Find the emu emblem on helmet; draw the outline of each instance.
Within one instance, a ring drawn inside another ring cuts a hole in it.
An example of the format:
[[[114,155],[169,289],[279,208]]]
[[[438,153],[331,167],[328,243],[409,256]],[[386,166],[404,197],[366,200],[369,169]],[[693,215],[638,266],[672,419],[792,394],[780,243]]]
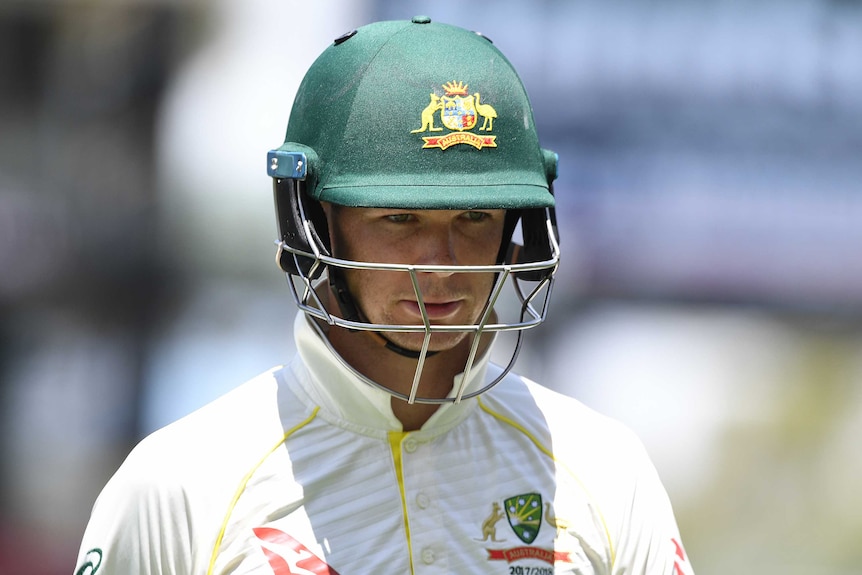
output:
[[[493,128],[493,121],[497,116],[496,110],[491,105],[481,102],[481,95],[477,92],[472,94],[468,93],[468,85],[460,81],[451,81],[441,85],[446,93],[441,97],[431,92],[429,103],[421,113],[422,126],[410,133],[433,132],[440,132],[447,128],[453,131],[439,136],[423,136],[424,148],[438,148],[444,150],[456,144],[468,144],[480,150],[485,147],[497,147],[496,136],[471,132],[477,125],[480,117],[484,120],[477,131],[491,132]],[[438,110],[443,127],[439,127],[434,124]]]

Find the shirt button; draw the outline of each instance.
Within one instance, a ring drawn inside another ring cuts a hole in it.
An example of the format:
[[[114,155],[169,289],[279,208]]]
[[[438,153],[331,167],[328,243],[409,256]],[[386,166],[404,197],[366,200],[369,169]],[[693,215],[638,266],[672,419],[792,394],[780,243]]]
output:
[[[414,453],[417,449],[418,445],[417,440],[410,438],[404,441],[404,448],[406,452],[410,453]]]
[[[424,563],[430,565],[436,560],[436,556],[434,551],[430,548],[426,548],[421,551],[421,558]]]
[[[424,493],[419,493],[416,498],[416,502],[420,509],[426,509],[430,504],[430,498]]]

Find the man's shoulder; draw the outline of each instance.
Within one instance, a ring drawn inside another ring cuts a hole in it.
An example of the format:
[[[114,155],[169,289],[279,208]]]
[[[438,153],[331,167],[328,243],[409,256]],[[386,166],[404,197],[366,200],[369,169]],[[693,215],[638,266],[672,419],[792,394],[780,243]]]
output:
[[[279,368],[273,368],[250,379],[210,402],[181,418],[154,432],[147,437],[148,441],[173,443],[177,441],[195,443],[200,440],[202,432],[209,437],[242,433],[249,423],[261,422],[261,415],[269,410],[277,413],[278,378]]]
[[[574,397],[563,394],[528,378],[515,374],[510,374],[482,400],[488,409],[508,418],[539,436],[544,437],[564,451],[574,450],[583,453],[598,449],[605,453],[610,452],[635,454],[643,451],[643,445],[634,432],[625,424],[596,410]]]
[[[535,409],[547,421],[549,417],[555,422],[559,419],[561,423],[583,425],[617,425],[614,421],[598,412],[573,396],[563,394],[524,376],[514,373],[509,373],[487,396],[486,401],[491,401],[501,407],[515,410],[521,414]]]
[[[117,474],[135,482],[177,484],[184,484],[215,473],[225,473],[232,466],[242,467],[248,464],[245,460],[254,457],[257,452],[267,448],[283,434],[279,404],[281,389],[277,367],[257,376],[191,413],[147,435],[132,450]]]

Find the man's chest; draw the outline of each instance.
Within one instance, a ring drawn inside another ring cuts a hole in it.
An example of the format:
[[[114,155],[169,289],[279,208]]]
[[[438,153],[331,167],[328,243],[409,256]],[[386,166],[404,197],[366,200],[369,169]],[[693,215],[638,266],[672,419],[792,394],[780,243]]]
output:
[[[482,573],[505,575],[600,574],[609,554],[604,522],[577,479],[560,470],[554,460],[525,443],[515,441],[502,444],[493,440],[464,442],[453,436],[424,440],[405,434],[385,441],[353,436],[348,443],[329,442],[326,450],[317,451],[305,445],[289,443],[257,472],[236,502],[226,528],[217,563],[223,573],[330,574],[352,575],[379,573],[393,574]]]

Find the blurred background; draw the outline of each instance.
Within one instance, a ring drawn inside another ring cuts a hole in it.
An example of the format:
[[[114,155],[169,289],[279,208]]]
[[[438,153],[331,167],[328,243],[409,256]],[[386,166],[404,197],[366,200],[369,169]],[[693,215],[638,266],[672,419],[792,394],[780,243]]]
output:
[[[50,575],[73,572],[77,547],[96,495],[136,440],[291,356],[293,304],[273,263],[275,227],[264,153],[281,143],[294,91],[308,65],[338,35],[375,19],[406,19],[416,14],[482,31],[518,68],[533,100],[542,145],[560,153],[562,163],[556,191],[564,254],[549,323],[530,334],[518,370],[629,424],[644,440],[672,497],[688,552],[699,575],[736,573],[845,575],[862,573],[862,45],[862,2],[855,0],[495,0],[417,2],[400,0],[1,0],[0,22],[0,573]]]

